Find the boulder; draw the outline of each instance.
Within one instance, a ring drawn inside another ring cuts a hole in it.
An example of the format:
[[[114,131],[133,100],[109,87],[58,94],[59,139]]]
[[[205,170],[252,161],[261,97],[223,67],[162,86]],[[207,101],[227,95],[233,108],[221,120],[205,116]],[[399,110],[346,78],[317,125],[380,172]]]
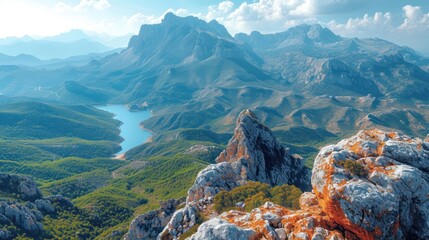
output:
[[[198,240],[202,239],[209,240],[228,240],[232,239],[239,240],[249,240],[258,239],[256,232],[250,229],[243,229],[237,226],[219,218],[214,218],[205,222],[199,227],[197,232],[188,239],[193,240]]]
[[[324,147],[316,158],[313,170],[312,181],[314,191],[321,207],[326,214],[345,229],[355,234],[362,239],[429,239],[429,151],[425,148],[421,139],[414,139],[402,134],[385,132],[378,130],[367,130],[360,133],[335,145]]]

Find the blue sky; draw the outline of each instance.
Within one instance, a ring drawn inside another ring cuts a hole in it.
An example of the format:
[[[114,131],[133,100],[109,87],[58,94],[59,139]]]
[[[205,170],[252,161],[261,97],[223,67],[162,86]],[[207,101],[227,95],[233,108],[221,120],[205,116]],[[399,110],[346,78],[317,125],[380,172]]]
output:
[[[237,1],[195,0],[166,0],[162,1],[146,0],[7,0],[0,0],[0,38],[15,36],[51,36],[74,29],[81,29],[94,32],[107,33],[114,35],[123,35],[129,33],[137,33],[141,24],[152,24],[160,22],[164,14],[169,11],[181,16],[193,15],[208,21],[214,19],[225,25],[232,35],[238,32],[250,32],[255,30],[265,33],[283,31],[290,27],[305,23],[318,23],[329,28],[336,33],[348,37],[377,37],[386,39],[401,45],[408,45],[429,55],[429,47],[426,42],[429,37],[429,0],[423,0],[263,0]]]

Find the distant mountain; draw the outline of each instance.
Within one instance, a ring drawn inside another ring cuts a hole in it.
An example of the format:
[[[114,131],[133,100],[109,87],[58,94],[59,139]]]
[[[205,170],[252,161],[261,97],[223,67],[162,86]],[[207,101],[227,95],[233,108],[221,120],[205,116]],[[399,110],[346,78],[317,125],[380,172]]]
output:
[[[429,95],[428,80],[429,74],[415,65],[426,65],[427,59],[419,55],[414,51],[408,48],[401,47],[381,39],[351,39],[339,37],[326,28],[323,28],[319,25],[300,25],[281,33],[273,34],[262,34],[255,32],[249,35],[243,34],[236,34],[236,39],[247,43],[265,60],[264,68],[269,71],[278,72],[285,82],[292,85],[293,89],[310,92],[317,95],[335,95],[339,92],[354,95],[361,95],[370,94],[374,96],[389,95],[411,98],[424,98]],[[404,79],[414,79],[404,83]]]
[[[81,39],[74,42],[61,42],[42,40],[35,40],[26,42],[20,41],[16,41],[9,44],[4,45],[0,45],[0,53],[16,56],[22,54],[31,55],[44,60],[55,58],[67,58],[73,56],[82,55],[90,53],[100,53],[108,51],[112,49],[101,44],[97,42],[85,39]]]
[[[233,129],[233,118],[244,108],[250,108],[266,123],[277,130],[287,130],[300,125],[308,129],[323,129],[336,134],[345,135],[359,128],[370,128],[375,126],[386,129],[397,129],[407,120],[411,127],[401,129],[414,135],[425,134],[424,129],[429,128],[429,75],[428,71],[429,60],[407,47],[402,47],[380,39],[343,38],[318,25],[301,25],[278,34],[262,34],[254,31],[251,35],[239,34],[233,38],[222,25],[215,21],[206,22],[195,17],[179,17],[169,12],[160,24],[142,26],[138,35],[132,37],[126,49],[119,53],[113,54],[80,67],[67,67],[50,71],[42,71],[29,68],[0,68],[0,91],[6,95],[19,96],[30,95],[70,103],[120,103],[141,104],[145,102],[156,112],[152,118],[144,122],[145,127],[157,131],[175,130],[183,128],[205,128],[215,131],[224,131]]]
[[[53,41],[58,42],[75,42],[84,39],[97,42],[102,44],[110,48],[123,48],[127,47],[129,41],[132,36],[131,34],[120,36],[114,36],[104,33],[98,33],[85,31],[77,29],[74,29],[68,32],[65,32],[55,36],[42,38],[41,40]]]
[[[25,66],[37,68],[50,69],[57,69],[61,68],[75,66],[73,67],[80,66],[85,66],[90,62],[94,60],[98,60],[107,56],[121,51],[121,49],[116,49],[101,53],[92,53],[84,55],[74,56],[68,58],[62,59],[56,59],[58,58],[47,60],[41,60],[35,57],[30,55],[26,55],[22,54],[17,56],[11,56],[3,54],[0,54],[0,66],[3,65],[10,66],[14,65],[19,66]]]
[[[11,56],[3,54],[0,54],[0,65],[23,65],[32,66],[37,65],[42,63],[43,61],[35,57],[30,55],[26,55],[22,54],[17,56]]]

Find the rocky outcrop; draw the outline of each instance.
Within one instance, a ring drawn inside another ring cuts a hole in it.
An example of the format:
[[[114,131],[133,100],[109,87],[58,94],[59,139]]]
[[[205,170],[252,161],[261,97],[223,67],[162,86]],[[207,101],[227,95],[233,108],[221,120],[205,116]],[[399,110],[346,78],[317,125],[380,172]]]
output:
[[[64,197],[60,195],[54,195],[52,196],[44,197],[40,199],[38,199],[34,202],[38,210],[45,214],[51,214],[55,213],[59,210],[57,209],[66,210],[71,210],[74,206],[72,202],[67,198]]]
[[[36,206],[33,204],[28,202],[27,204],[23,205],[19,203],[11,201],[0,201],[0,216],[3,220],[13,224],[18,227],[22,228],[25,231],[34,235],[40,234],[43,230],[43,226],[40,221],[44,218],[41,212],[37,210]]]
[[[205,206],[204,202],[211,202],[214,196],[222,190],[229,191],[236,187],[240,186],[240,182],[241,178],[236,173],[234,169],[230,163],[221,163],[217,164],[210,165],[204,169],[198,174],[194,184],[188,191],[187,203],[197,203],[198,205]]]
[[[202,224],[199,228],[198,232],[189,238],[191,240],[196,240],[205,239],[209,240],[211,239],[222,240],[226,240],[233,239],[238,240],[257,239],[256,237],[257,235],[255,231],[248,229],[242,229],[237,226],[219,218],[214,218]]]
[[[31,236],[40,236],[43,232],[43,226],[42,221],[45,214],[52,214],[56,213],[57,209],[70,209],[74,207],[70,200],[59,195],[55,196],[44,197],[34,181],[31,178],[24,176],[9,174],[0,174],[0,192],[6,193],[6,195],[11,194],[19,195],[20,200],[24,200],[28,202],[20,202],[7,199],[0,199],[0,226],[9,226],[13,225],[26,232]],[[15,237],[14,233],[4,229],[0,231],[0,239],[11,239]]]
[[[345,229],[356,234],[361,239],[429,239],[429,146],[420,139],[412,139],[407,136],[396,133],[388,133],[377,130],[361,131],[350,139],[343,140],[336,145],[328,146],[322,149],[316,158],[312,178],[313,188],[322,209],[326,214]]]
[[[247,181],[258,181],[274,185],[292,184],[307,191],[310,187],[310,172],[303,164],[302,158],[290,154],[280,145],[272,134],[271,130],[262,124],[250,110],[244,110],[239,115],[233,137],[229,142],[226,150],[222,152],[216,160],[217,164],[210,165],[199,173],[193,185],[189,190],[185,208],[178,210],[173,216],[171,220],[160,235],[160,239],[175,239],[195,225],[200,214],[208,216],[214,214],[211,208],[214,196],[222,190],[229,191],[236,187],[246,184]]]
[[[170,220],[172,215],[176,211],[176,207],[181,204],[183,200],[172,199],[165,202],[160,202],[160,208],[141,215],[137,217],[132,221],[128,232],[124,238],[125,240],[138,239],[146,239],[144,240],[156,239],[158,235],[164,228]]]
[[[236,235],[244,239],[267,239],[271,240],[286,239],[327,239],[331,240],[356,239],[429,239],[429,139],[413,139],[405,135],[377,130],[365,130],[348,139],[342,140],[338,144],[325,147],[320,151],[315,161],[312,177],[313,192],[305,192],[300,198],[300,210],[293,211],[268,202],[248,213],[242,210],[234,210],[224,213],[200,226],[197,232],[189,239],[224,239],[224,232],[253,233],[246,236]]]
[[[345,234],[338,230],[342,228],[337,224],[324,213],[318,204],[314,194],[307,192],[302,195],[300,199],[300,204],[301,210],[293,211],[269,202],[260,207],[253,210],[249,213],[244,211],[236,210],[226,212],[217,217],[217,221],[224,221],[230,224],[224,226],[234,229],[239,229],[246,232],[251,232],[254,234],[242,239],[266,239],[270,240],[291,239],[337,239],[335,240],[345,239]],[[190,239],[198,239],[198,236],[204,236],[205,232],[209,233],[210,238],[199,238],[202,239],[223,239],[217,229],[217,225],[207,225],[203,228],[203,223],[196,233]],[[347,233],[347,236],[353,238],[354,235]],[[223,230],[226,232],[229,230]]]
[[[8,226],[13,225],[23,230],[31,236],[39,236],[44,232],[42,221],[44,217],[44,214],[55,214],[60,207],[61,210],[74,208],[70,200],[61,196],[51,196],[35,200],[34,203],[30,202],[21,203],[16,201],[8,200],[0,201],[0,226]],[[0,239],[11,239],[15,237],[13,232],[5,230],[0,230]]]
[[[303,191],[311,189],[310,180],[310,172],[304,165],[303,159],[297,156],[292,156],[274,137],[270,129],[263,125],[250,110],[244,110],[238,117],[233,137],[229,142],[226,150],[222,152],[216,160],[218,162],[229,162],[233,168],[235,173],[239,176],[244,183],[246,180],[257,181],[274,185],[281,185],[286,184],[298,186]]]
[[[0,191],[8,193],[19,194],[23,200],[34,200],[42,197],[42,193],[36,185],[36,184],[31,178],[24,176],[9,174],[4,174],[0,173]]]

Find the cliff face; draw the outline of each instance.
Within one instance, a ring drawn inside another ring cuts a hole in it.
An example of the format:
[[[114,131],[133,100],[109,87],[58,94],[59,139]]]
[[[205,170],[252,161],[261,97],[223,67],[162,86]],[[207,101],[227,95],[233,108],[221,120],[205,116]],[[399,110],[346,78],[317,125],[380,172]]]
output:
[[[251,111],[245,110],[238,117],[233,137],[229,142],[226,150],[222,152],[216,160],[218,162],[226,162],[230,163],[236,174],[240,176],[240,180],[244,182],[248,180],[266,183],[273,185],[281,185],[285,184],[294,185],[304,190],[308,190],[311,188],[309,180],[310,175],[310,171],[304,167],[304,163],[303,159],[297,156],[295,157],[285,150],[273,136],[271,130],[262,124]]]
[[[218,222],[225,226],[231,225],[235,232],[248,233],[243,239],[429,239],[429,139],[413,139],[407,136],[396,133],[383,132],[379,130],[360,131],[358,134],[335,145],[324,147],[316,157],[312,177],[313,193],[304,193],[300,199],[301,210],[294,211],[269,203],[255,209],[249,213],[241,211],[232,211],[226,212],[202,225],[191,239],[209,236],[204,239],[225,239],[219,229],[214,223]]]
[[[200,213],[208,216],[213,214],[211,208],[213,201],[213,197],[222,190],[230,191],[234,188],[245,184],[248,180],[264,182],[273,185],[293,184],[304,190],[308,190],[310,186],[310,171],[303,164],[303,159],[299,157],[294,157],[285,150],[277,141],[272,134],[271,130],[262,124],[250,110],[243,110],[238,117],[234,134],[225,151],[222,152],[216,160],[217,164],[210,165],[199,173],[193,186],[189,189],[186,206],[176,212],[164,230],[159,236],[163,239],[173,239],[178,237],[196,224]]]

